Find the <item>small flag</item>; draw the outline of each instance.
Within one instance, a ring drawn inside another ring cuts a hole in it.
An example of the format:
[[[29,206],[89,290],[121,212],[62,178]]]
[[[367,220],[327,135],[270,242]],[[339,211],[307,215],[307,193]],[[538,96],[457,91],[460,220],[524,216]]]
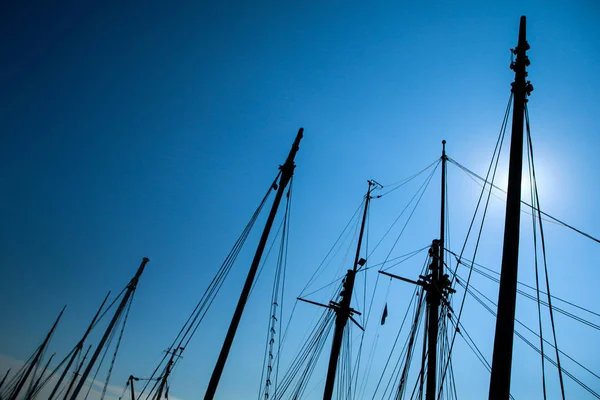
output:
[[[388,315],[387,303],[386,303],[384,308],[381,320],[381,325],[384,325],[387,317]]]

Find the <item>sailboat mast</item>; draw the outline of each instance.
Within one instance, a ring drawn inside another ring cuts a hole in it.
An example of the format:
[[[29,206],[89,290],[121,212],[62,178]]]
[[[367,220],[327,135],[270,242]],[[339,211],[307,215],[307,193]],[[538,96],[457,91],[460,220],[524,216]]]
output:
[[[441,161],[442,165],[441,188],[440,238],[438,241],[434,241],[430,250],[432,258],[431,269],[431,280],[429,288],[427,291],[427,301],[429,306],[427,332],[428,343],[427,366],[426,400],[435,400],[437,388],[437,342],[439,330],[439,311],[443,286],[439,283],[443,276],[444,258],[445,225],[446,179],[446,165],[447,157],[445,151],[446,140],[442,141],[442,152]]]
[[[80,372],[90,351],[93,345],[89,345],[82,359],[72,377],[68,387],[64,395],[63,400],[67,400],[68,396],[76,381],[78,376],[80,375]]]
[[[526,67],[530,64],[526,52],[530,47],[526,40],[526,16],[521,16],[520,23],[518,45],[513,51],[516,56],[516,61],[510,65],[515,72],[515,79],[512,85],[513,101],[513,114],[506,212],[498,306],[489,395],[489,400],[509,400],[514,330],[518,266],[521,188],[522,175],[523,141],[523,128],[526,97],[533,89],[530,83],[526,80],[527,75]]]
[[[351,302],[355,278],[360,259],[360,253],[367,215],[368,208],[371,197],[371,190],[373,182],[369,181],[368,186],[357,247],[355,258],[352,270],[348,270],[343,286],[339,307],[335,308],[336,316],[334,335],[332,344],[325,387],[323,400],[331,400],[333,393],[339,355],[342,343],[344,330],[351,313]]]
[[[279,206],[285,189],[293,175],[295,167],[294,161],[296,153],[299,149],[299,143],[303,136],[303,128],[300,128],[285,163],[280,168],[281,174],[277,191],[270,213],[268,217],[253,260],[251,265],[242,291],[216,364],[211,377],[204,399],[207,400],[212,400],[215,394],[232,344],[256,274]]]
[[[94,325],[110,294],[110,291],[106,296],[100,307],[95,315],[92,320],[83,336],[80,340],[76,346],[75,350],[69,361],[63,371],[58,381],[52,391],[48,399],[48,400],[52,400],[57,392],[67,374],[70,369],[76,358],[82,350],[84,342],[91,331]]]
[[[82,376],[78,382],[71,397],[71,400],[75,400],[86,382],[86,380],[103,348],[108,338],[111,334],[117,322],[132,294],[135,290],[140,277],[144,270],[146,265],[149,260],[148,258],[144,257],[135,275],[127,286],[127,289],[121,301],[117,310],[108,326]]]
[[[14,390],[8,400],[15,400],[22,389],[25,383],[32,371],[39,361],[53,333],[65,310],[66,306],[64,306],[42,344],[39,348],[34,358],[23,377],[20,380],[17,386]]]
[[[11,370],[10,367],[5,374],[2,380],[1,382],[0,380],[0,390],[4,384],[4,383],[6,380]]]

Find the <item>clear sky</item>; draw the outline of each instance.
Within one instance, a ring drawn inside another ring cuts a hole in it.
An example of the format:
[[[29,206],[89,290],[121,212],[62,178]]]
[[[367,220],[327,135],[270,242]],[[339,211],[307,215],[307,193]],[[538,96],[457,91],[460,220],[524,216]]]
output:
[[[183,323],[254,210],[288,152],[299,126],[305,128],[296,167],[286,299],[289,308],[360,202],[370,177],[384,184],[412,175],[439,157],[442,139],[448,140],[448,155],[483,175],[497,137],[513,77],[509,49],[516,45],[519,17],[527,14],[531,64],[529,77],[535,88],[529,103],[543,209],[587,232],[600,236],[598,205],[600,70],[600,7],[595,1],[501,1],[377,2],[376,6],[355,2],[169,2],[119,3],[66,0],[58,3],[10,1],[0,4],[2,59],[0,63],[0,127],[2,159],[0,205],[0,360],[27,360],[64,304],[69,304],[52,346],[61,355],[77,341],[107,291],[120,292],[145,255],[151,260],[139,284],[111,384],[122,385],[130,374],[147,376]],[[252,254],[250,249],[242,255],[203,327],[185,353],[173,381],[171,395],[185,399],[202,397]],[[242,322],[218,395],[220,399],[246,398],[258,391],[272,273],[267,266]],[[563,228],[549,227],[549,242],[558,253],[550,267],[553,293],[596,310],[597,246]],[[449,171],[454,245],[460,249],[467,223],[479,188],[455,167]],[[437,235],[438,186],[435,180],[424,201],[423,223],[413,221],[414,234],[394,251],[399,255],[426,245]],[[559,332],[568,348],[598,374],[600,363],[588,352],[600,339],[597,331],[569,327],[570,319],[559,319]],[[490,215],[490,245],[479,254],[488,266],[499,270],[503,202],[498,199]],[[400,197],[374,203],[371,242],[375,243],[404,205]],[[479,328],[483,311],[475,302],[466,303],[475,317],[465,320],[490,361],[492,341],[487,328]],[[471,356],[455,373],[484,389],[464,398],[482,398],[489,377]],[[516,398],[537,397],[541,390],[526,379],[514,380]],[[316,311],[303,303],[298,311],[308,324]],[[390,322],[396,324],[405,305],[390,308]],[[314,290],[340,276],[335,267]],[[389,350],[394,333],[381,341],[382,354]],[[520,276],[529,284],[534,283],[530,265]],[[417,277],[421,259],[403,273]],[[522,371],[539,370],[539,358],[535,360]],[[322,293],[312,299],[325,302],[332,293]],[[598,391],[599,381],[585,381]],[[574,388],[577,399],[587,394]],[[588,351],[575,345],[584,340]]]

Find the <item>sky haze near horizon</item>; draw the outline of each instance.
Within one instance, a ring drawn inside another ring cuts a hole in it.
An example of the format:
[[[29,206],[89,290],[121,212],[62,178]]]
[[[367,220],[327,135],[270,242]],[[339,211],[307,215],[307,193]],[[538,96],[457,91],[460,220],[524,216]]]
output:
[[[285,159],[299,126],[306,129],[297,158],[291,231],[288,300],[290,306],[361,200],[370,177],[386,185],[411,175],[437,159],[444,138],[450,156],[482,175],[486,171],[513,80],[509,49],[516,45],[519,16],[528,15],[529,77],[535,88],[529,103],[543,209],[585,231],[599,236],[598,189],[600,126],[598,119],[600,76],[600,7],[593,2],[504,2],[492,5],[473,2],[347,4],[342,2],[277,3],[193,2],[129,4],[65,1],[58,4],[7,2],[0,6],[3,60],[0,66],[0,128],[3,151],[0,272],[0,354],[19,360],[27,359],[65,303],[69,305],[52,345],[64,353],[76,342],[107,292],[118,293],[132,276],[142,257],[151,258],[136,295],[111,384],[122,385],[129,374],[148,375],[197,301]],[[207,321],[207,327],[192,343],[174,378],[171,394],[184,399],[197,397],[205,388],[251,257],[254,236]],[[270,286],[268,268],[239,330],[250,333],[236,339],[218,396],[226,400],[257,389]],[[557,242],[584,259],[572,264],[569,255],[557,262],[551,276],[557,294],[583,305],[594,300],[591,287],[572,293],[584,274],[597,282],[595,250],[562,230]],[[471,200],[479,188],[467,179],[449,189],[458,206]],[[373,243],[386,225],[384,215],[373,204]],[[492,217],[491,233],[501,232],[503,214],[501,201]],[[414,239],[432,236],[433,223],[416,224]],[[593,333],[563,330],[565,337],[582,337],[598,343]],[[438,189],[435,184],[424,205],[437,207]],[[452,213],[450,218],[470,216],[471,208]],[[381,206],[395,216],[401,204]],[[307,325],[314,310],[298,306],[305,315]],[[480,256],[491,261],[499,257],[491,250]],[[523,382],[515,394],[528,393]],[[390,307],[390,320],[400,313]],[[464,230],[454,235],[457,246]],[[403,250],[415,250],[410,240]]]

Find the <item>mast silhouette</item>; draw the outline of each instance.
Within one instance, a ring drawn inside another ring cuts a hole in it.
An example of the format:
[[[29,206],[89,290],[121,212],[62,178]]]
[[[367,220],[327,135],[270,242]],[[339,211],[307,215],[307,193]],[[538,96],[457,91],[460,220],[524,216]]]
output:
[[[276,195],[251,265],[235,311],[233,316],[219,356],[211,377],[204,399],[207,400],[212,400],[216,392],[230,350],[254,280],[260,262],[280,203],[285,189],[293,175],[295,167],[294,158],[299,149],[299,144],[303,136],[303,128],[300,128],[291,149],[285,162],[280,168],[281,173]]]
[[[440,306],[443,290],[447,290],[448,284],[447,279],[443,278],[444,255],[445,226],[446,178],[446,164],[447,158],[445,150],[446,141],[443,139],[441,162],[442,166],[441,179],[441,200],[440,223],[440,231],[439,240],[434,240],[431,247],[430,252],[432,259],[430,266],[431,272],[429,286],[426,287],[427,293],[426,300],[428,304],[428,327],[427,338],[428,340],[426,394],[426,400],[435,400],[437,388],[437,342],[439,330],[439,315]]]
[[[526,40],[526,16],[521,16],[520,21],[518,44],[513,51],[517,58],[511,65],[511,69],[515,71],[515,79],[512,84],[513,102],[513,114],[506,212],[499,295],[489,394],[489,400],[509,400],[514,332],[514,320],[515,312],[518,268],[520,213],[523,147],[523,130],[525,106],[528,96],[533,89],[530,82],[526,80],[527,75],[526,68],[530,63],[526,53],[530,47]]]
[[[427,369],[425,400],[437,400],[437,342],[439,331],[440,306],[443,301],[448,306],[447,298],[450,294],[455,293],[448,276],[444,271],[445,216],[446,196],[446,165],[448,158],[445,151],[446,141],[443,139],[441,161],[442,166],[441,181],[440,231],[439,239],[434,239],[429,250],[429,254],[431,261],[428,268],[431,272],[425,276],[420,276],[418,281],[406,278],[380,270],[379,273],[406,282],[420,286],[426,291],[427,313],[427,328],[424,332],[423,363],[422,369]],[[425,371],[422,370],[419,377],[420,383],[419,392],[422,393]],[[403,389],[404,379],[401,379],[398,390],[399,394]],[[428,361],[425,367],[425,357]]]
[[[107,340],[111,334],[119,318],[126,306],[126,305],[137,286],[139,279],[145,268],[145,265],[149,262],[148,258],[144,257],[136,273],[127,286],[127,289],[120,303],[118,308],[104,334],[84,372],[78,382],[71,397],[71,400],[75,400],[83,387],[88,376],[91,371]]]
[[[93,345],[89,345],[82,359],[72,377],[68,387],[64,395],[63,400],[67,400],[69,394],[75,383],[77,378],[80,374],[80,372],[90,351]]]
[[[110,291],[105,298],[97,312],[93,318],[82,338],[80,340],[75,347],[75,350],[72,355],[62,373],[58,381],[52,391],[48,399],[48,400],[52,400],[57,392],[67,374],[75,360],[82,350],[84,342],[91,331],[94,325],[110,294]]]
[[[334,387],[338,361],[345,327],[354,310],[351,309],[351,302],[354,286],[355,276],[359,265],[364,265],[365,260],[360,258],[360,254],[369,203],[371,198],[371,191],[374,181],[368,181],[368,187],[357,246],[353,268],[352,270],[348,270],[343,284],[343,288],[341,294],[341,300],[339,304],[333,304],[333,309],[336,313],[335,327],[326,380],[323,399],[326,400],[331,400]]]
[[[51,329],[48,333],[44,341],[37,351],[35,356],[25,373],[21,378],[9,398],[9,400],[15,400],[19,394],[32,371],[36,366],[45,350],[55,329],[63,314],[66,307],[65,305],[54,323]]]

